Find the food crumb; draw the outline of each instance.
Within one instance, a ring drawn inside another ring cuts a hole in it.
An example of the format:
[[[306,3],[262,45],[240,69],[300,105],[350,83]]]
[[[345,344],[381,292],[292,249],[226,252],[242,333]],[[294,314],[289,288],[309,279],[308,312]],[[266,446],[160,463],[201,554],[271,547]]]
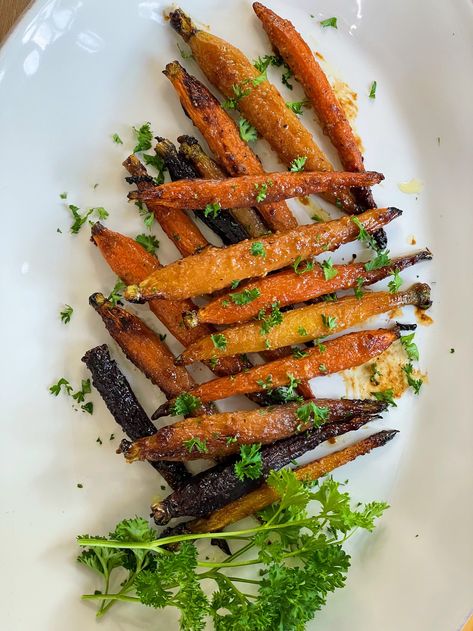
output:
[[[450,354],[451,354],[455,353],[455,349],[454,348],[450,348]]]
[[[83,488],[83,484],[81,483],[77,483],[76,487],[77,485],[77,489],[78,488],[82,489]]]

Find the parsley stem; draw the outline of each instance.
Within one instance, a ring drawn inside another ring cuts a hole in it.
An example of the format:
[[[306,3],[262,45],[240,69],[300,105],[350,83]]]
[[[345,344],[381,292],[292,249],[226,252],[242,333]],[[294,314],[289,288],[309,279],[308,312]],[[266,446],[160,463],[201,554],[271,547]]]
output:
[[[141,602],[139,598],[125,595],[120,592],[116,593],[108,594],[83,594],[81,597],[82,600],[101,600],[114,601],[118,600],[128,602]],[[99,611],[97,615],[101,615],[106,612],[104,611]]]
[[[260,584],[260,581],[251,579],[246,579],[238,577],[232,576],[227,576],[229,579],[235,582],[239,582],[258,585]]]
[[[261,563],[261,561],[257,559],[252,560],[239,562],[230,562],[226,561],[222,562],[208,562],[206,561],[198,562],[196,566],[200,567],[221,568],[226,567],[242,567],[255,564]]]

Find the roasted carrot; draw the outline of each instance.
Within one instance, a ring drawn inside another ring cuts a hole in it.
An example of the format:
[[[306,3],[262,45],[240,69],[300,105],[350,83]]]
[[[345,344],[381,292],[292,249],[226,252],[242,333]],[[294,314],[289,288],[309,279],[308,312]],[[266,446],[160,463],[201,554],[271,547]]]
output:
[[[328,135],[338,154],[343,167],[346,171],[364,172],[363,158],[351,126],[341,106],[329,81],[310,48],[290,21],[284,19],[258,2],[254,2],[253,9],[260,20],[273,46],[292,71],[296,78],[301,84],[313,108],[324,131]],[[364,208],[372,208],[376,206],[369,188],[352,190],[360,205]]]
[[[206,247],[208,243],[204,236],[186,212],[179,210],[168,208],[157,202],[147,202],[148,210],[152,212],[168,237],[171,239],[179,251],[185,256],[199,251]],[[153,179],[149,177],[146,169],[135,155],[131,155],[123,162],[123,166],[127,169],[132,177],[126,179],[131,183],[136,183],[138,190],[142,192],[153,188]]]
[[[196,139],[190,136],[184,135],[177,138],[180,145],[179,153],[189,160],[202,178],[211,179],[224,179],[227,175],[212,158],[206,154]],[[235,208],[228,211],[245,229],[250,237],[258,237],[267,233],[268,229],[264,224],[256,211],[251,208]]]
[[[224,248],[208,248],[204,251],[155,271],[138,285],[132,285],[127,288],[125,295],[127,299],[132,301],[147,300],[157,297],[180,299],[214,292],[228,286],[234,281],[265,275],[270,272],[293,264],[298,257],[304,259],[338,247],[357,238],[359,229],[348,216],[328,222],[301,226],[292,230],[247,241]],[[375,209],[359,215],[360,222],[368,232],[372,233],[401,214],[401,210],[392,207],[381,209]]]
[[[370,400],[328,399],[312,399],[306,401],[248,411],[229,412],[187,419],[162,428],[152,436],[143,438],[127,446],[123,451],[128,462],[139,460],[188,460],[223,457],[239,452],[241,445],[257,443],[267,444],[286,438],[290,435],[308,430],[319,424],[347,420],[360,416],[375,415],[385,409],[385,404]],[[200,450],[196,448],[194,441],[200,446]]]
[[[193,56],[211,83],[228,99],[236,100],[236,106],[242,114],[277,153],[281,161],[288,166],[297,157],[306,157],[305,168],[311,171],[329,171],[333,169],[328,159],[316,144],[312,136],[286,104],[278,90],[260,74],[242,52],[227,42],[210,33],[198,30],[187,15],[178,9],[170,13],[170,24],[190,46]],[[349,213],[360,211],[348,190],[341,190],[335,195],[329,193],[322,196]],[[245,95],[241,98],[234,99],[238,89]]]
[[[157,431],[136,397],[128,381],[110,355],[107,345],[103,344],[87,351],[81,360],[91,372],[93,385],[98,390],[108,409],[117,423],[131,440],[137,440],[142,437],[149,436]],[[173,490],[184,485],[189,481],[191,475],[182,463],[158,461],[150,462],[152,467],[160,473]]]
[[[232,176],[264,174],[264,170],[258,158],[241,138],[234,122],[221,106],[217,100],[202,83],[187,73],[177,61],[167,65],[164,73],[171,81],[178,94],[184,109],[204,137],[211,150],[219,160],[226,171]],[[265,203],[257,206],[268,226],[273,230],[287,229],[297,224],[295,217],[284,202],[276,203]],[[234,207],[250,205],[245,202]]]
[[[138,282],[154,271],[161,267],[158,259],[149,253],[139,244],[134,240],[119,233],[107,229],[101,223],[95,223],[92,228],[92,240],[98,247],[102,255],[114,272],[124,283],[134,283]],[[182,322],[184,314],[195,307],[194,303],[187,301],[150,300],[148,304],[152,312],[166,327],[175,338],[185,347],[205,335],[210,334],[212,329],[205,325],[200,325],[196,331],[188,331]],[[212,371],[221,376],[238,372],[249,366],[242,359],[229,357],[211,363]]]
[[[264,446],[261,451],[261,476],[257,479],[244,478],[240,479],[235,471],[234,460],[230,460],[202,472],[193,477],[185,487],[177,489],[163,500],[153,504],[151,508],[155,522],[160,525],[168,523],[170,519],[183,516],[201,517],[206,515],[251,491],[255,490],[267,477],[271,470],[281,468],[296,458],[325,441],[358,429],[369,421],[372,417],[360,417],[347,422],[330,423],[270,445]]]
[[[360,365],[383,352],[399,337],[398,331],[394,329],[378,329],[358,332],[349,334],[324,342],[323,349],[316,347],[307,350],[307,354],[300,358],[292,356],[252,368],[246,372],[209,381],[197,387],[191,391],[193,395],[198,397],[204,402],[222,399],[229,396],[264,390],[268,388],[283,386],[290,383],[291,379],[304,380],[337,372]]]
[[[257,489],[217,510],[207,517],[194,520],[177,527],[180,531],[196,533],[205,532],[214,532],[255,513],[270,505],[278,500],[278,496],[274,489],[265,483]],[[373,449],[384,445],[398,433],[396,430],[385,430],[375,434],[343,449],[320,458],[306,465],[297,468],[293,471],[299,480],[313,481],[359,457],[368,453]]]
[[[335,191],[343,187],[373,185],[385,179],[382,174],[370,171],[361,173],[339,172],[278,172],[261,175],[248,175],[220,180],[184,180],[162,184],[141,192],[135,191],[129,194],[129,198],[143,201],[156,200],[168,207],[180,209],[191,207],[204,209],[211,204],[216,204],[219,209],[237,208],[246,205],[256,205],[262,198],[271,202],[330,190]],[[271,226],[273,230],[285,229],[289,222],[280,220],[277,227]],[[263,216],[269,224],[267,216]]]
[[[375,283],[392,274],[395,270],[399,272],[423,260],[431,260],[432,253],[427,249],[415,254],[392,259],[389,264],[378,269],[367,271],[364,263],[353,263],[345,265],[333,265],[333,269],[336,274],[331,278],[326,279],[322,267],[312,262],[297,261],[296,270],[289,269],[239,285],[237,289],[219,296],[197,311],[187,314],[185,318],[186,324],[191,327],[202,322],[226,325],[244,322],[257,316],[260,310],[277,301],[281,307],[318,298],[323,295],[359,286],[363,287]]]
[[[418,283],[403,292],[367,292],[362,297],[348,296],[334,301],[317,303],[282,313],[278,310],[279,321],[269,329],[266,310],[260,314],[260,320],[228,328],[221,332],[217,345],[211,336],[204,337],[187,347],[175,362],[180,365],[238,353],[258,352],[267,348],[279,348],[308,342],[315,339],[339,332],[362,323],[374,316],[405,305],[413,305],[424,309],[430,307],[430,286]]]
[[[216,234],[220,237],[224,245],[236,243],[245,239],[250,236],[244,228],[233,216],[230,212],[226,213],[208,213],[203,210],[193,210],[196,216]],[[198,178],[198,174],[189,160],[179,153],[174,144],[169,140],[165,138],[157,136],[155,150],[158,156],[162,158],[165,166],[170,175],[172,181],[187,179],[194,179]]]

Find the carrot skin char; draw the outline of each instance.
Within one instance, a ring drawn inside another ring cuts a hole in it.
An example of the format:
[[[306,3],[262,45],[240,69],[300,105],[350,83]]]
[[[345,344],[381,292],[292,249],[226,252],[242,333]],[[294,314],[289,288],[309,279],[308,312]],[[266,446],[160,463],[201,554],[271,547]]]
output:
[[[310,401],[303,401],[249,411],[229,412],[186,419],[164,427],[151,437],[146,437],[135,442],[125,450],[125,457],[128,462],[139,460],[192,460],[206,458],[225,457],[239,452],[240,445],[256,443],[267,444],[313,428],[313,421],[301,422],[297,412],[300,406]],[[337,422],[361,416],[374,415],[384,410],[386,405],[377,401],[367,400],[332,399],[310,399],[317,407],[329,410],[325,422]],[[205,453],[187,447],[184,442],[196,437],[205,443],[206,449]]]
[[[259,311],[275,301],[282,307],[300,302],[314,299],[326,294],[355,287],[359,278],[364,280],[363,287],[378,282],[395,271],[400,271],[423,260],[429,260],[433,257],[429,250],[424,250],[415,254],[391,260],[390,264],[376,270],[366,271],[364,263],[355,263],[333,266],[337,273],[333,278],[326,280],[322,268],[316,264],[313,269],[302,274],[298,274],[290,269],[239,285],[238,289],[220,296],[201,308],[198,312],[193,314],[192,323],[199,323],[203,322],[223,325],[241,323],[256,317]],[[241,292],[245,289],[249,291],[258,289],[259,297],[244,305],[234,305],[230,294]],[[304,270],[306,263],[301,261],[300,269]]]
[[[428,285],[418,283],[405,291],[393,293],[384,291],[366,293],[360,298],[349,296],[327,303],[318,303],[291,310],[283,314],[281,323],[275,326],[267,333],[261,330],[261,322],[256,321],[228,328],[223,331],[225,338],[225,348],[216,348],[210,335],[201,339],[186,348],[176,361],[180,365],[204,360],[214,356],[221,356],[262,351],[267,343],[274,349],[308,342],[317,338],[336,333],[353,326],[359,325],[371,317],[405,305],[414,305],[421,308],[425,308],[431,305],[430,296],[430,289]],[[334,325],[329,330],[326,326],[327,318],[334,318]]]
[[[257,489],[215,511],[207,517],[194,520],[177,527],[172,531],[197,533],[204,532],[214,532],[253,514],[265,508],[279,499],[273,488],[264,483]],[[294,473],[298,479],[313,481],[355,459],[368,453],[373,449],[384,445],[398,433],[393,430],[384,430],[373,435],[343,449],[318,459],[306,465],[294,469]],[[166,536],[175,532],[167,532],[162,534]]]
[[[239,100],[237,106],[244,118],[248,120],[266,140],[287,167],[298,156],[307,156],[305,168],[311,171],[329,171],[334,169],[328,159],[316,144],[311,134],[303,125],[294,112],[287,107],[284,99],[273,84],[266,80],[255,86],[251,83],[251,92]],[[244,54],[230,43],[210,33],[195,28],[189,17],[179,9],[170,12],[170,24],[183,38],[191,48],[194,58],[210,82],[227,98],[234,98],[233,85],[245,86],[259,78],[260,74]],[[328,193],[322,196],[351,214],[360,212],[349,190],[341,190],[335,195]]]
[[[126,299],[133,301],[158,297],[178,299],[215,292],[228,286],[235,280],[241,280],[263,276],[272,271],[291,265],[299,256],[303,259],[334,249],[357,238],[359,230],[349,216],[328,222],[301,226],[295,229],[254,240],[250,240],[225,248],[209,248],[198,254],[176,262],[155,272],[138,285],[129,286],[125,293]],[[373,232],[400,215],[402,211],[392,208],[376,209],[359,215],[359,220],[368,232]],[[252,254],[253,248],[257,246],[261,252],[261,245],[265,256]]]

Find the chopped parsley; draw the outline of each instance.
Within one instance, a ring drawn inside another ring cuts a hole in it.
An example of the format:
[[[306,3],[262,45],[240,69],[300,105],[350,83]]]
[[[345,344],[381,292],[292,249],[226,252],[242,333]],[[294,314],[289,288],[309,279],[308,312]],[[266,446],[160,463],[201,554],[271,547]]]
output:
[[[138,128],[133,126],[132,128],[137,140],[137,144],[135,146],[133,150],[134,153],[144,151],[149,149],[152,147],[153,133],[150,127],[150,122],[146,122]]]
[[[337,29],[337,17],[333,17],[320,21],[319,24],[324,28],[331,27]]]
[[[255,188],[257,192],[256,198],[256,202],[263,202],[264,200],[267,196],[268,184],[265,182],[260,185],[256,184],[255,183]]]
[[[220,333],[215,333],[210,336],[213,344],[216,349],[221,350],[225,350],[227,347],[227,340],[224,334]]]
[[[206,440],[202,440],[197,437],[193,437],[189,439],[184,441],[183,440],[183,444],[191,454],[194,450],[200,453],[207,453],[208,451]]]
[[[81,409],[91,415],[93,414],[93,404],[92,402],[88,402],[82,405],[81,404]]]
[[[64,308],[60,313],[60,317],[61,321],[65,324],[67,324],[70,322],[72,314],[73,314],[73,309],[70,305],[66,304],[65,306],[64,304]]]
[[[371,373],[370,377],[370,381],[373,385],[378,386],[380,385],[379,377],[383,376],[382,375],[382,374],[379,370],[376,363],[374,363],[369,366]]]
[[[316,405],[313,401],[311,401],[299,407],[296,412],[298,418],[302,423],[306,423],[312,422],[314,427],[318,427],[322,425],[328,419],[329,415],[329,407],[320,407]]]
[[[201,406],[201,402],[199,398],[195,396],[188,392],[184,392],[177,396],[175,400],[170,409],[170,413],[172,416],[176,416],[180,415],[187,416],[193,413]]]
[[[279,308],[279,303],[276,301],[272,303],[270,312],[268,312],[264,309],[262,309],[258,312],[257,319],[261,321],[262,323],[260,331],[262,335],[268,334],[271,329],[276,326],[281,324],[283,320],[283,315]]]
[[[338,270],[333,266],[333,263],[331,257],[321,263],[321,267],[323,271],[324,277],[326,281],[333,279],[338,274]]]
[[[268,375],[264,380],[261,379],[256,381],[257,385],[261,387],[264,390],[270,390],[272,387],[272,375]]]
[[[424,381],[420,378],[416,380],[413,376],[413,367],[412,363],[406,363],[402,369],[406,376],[407,382],[410,387],[414,390],[414,393],[418,395],[420,391]]]
[[[154,255],[156,251],[159,247],[159,241],[154,235],[140,234],[136,236],[135,241],[141,245],[147,252]]]
[[[143,218],[144,225],[150,230],[155,220],[155,216],[154,213],[148,211],[140,200],[134,203],[138,207],[140,216]]]
[[[158,171],[158,175],[155,177],[153,177],[153,180],[156,185],[161,185],[164,181],[164,173],[166,169],[164,162],[162,158],[156,154],[153,155],[149,154],[143,154],[142,156],[144,161],[147,166],[152,166]]]
[[[363,297],[363,293],[364,293],[362,288],[364,284],[365,280],[363,277],[358,277],[356,280],[356,284],[354,289],[354,293],[355,297],[359,300]]]
[[[303,112],[303,108],[307,106],[309,102],[306,100],[302,101],[296,102],[286,102],[286,107],[294,112],[295,114],[300,116]]]
[[[230,285],[231,289],[236,289],[239,285],[241,281],[239,280],[233,280]]]
[[[298,330],[298,334],[301,336],[308,336],[308,334],[307,330],[303,327],[299,327]]]
[[[283,61],[281,57],[274,55],[266,55],[263,57],[259,57],[253,61],[253,66],[261,73],[265,73],[267,69],[270,65],[272,66],[279,67],[283,65]]]
[[[236,436],[230,436],[226,437],[226,445],[229,446],[232,444],[237,442],[238,440]]]
[[[301,359],[307,356],[308,354],[308,352],[302,349],[298,348],[294,348],[292,352],[294,358],[297,359]]]
[[[366,271],[372,271],[381,268],[390,264],[389,251],[379,251],[375,257],[369,261],[365,263],[364,267]]]
[[[393,277],[389,282],[388,284],[388,288],[390,293],[397,293],[397,292],[403,283],[403,281],[399,273],[399,270],[394,270]]]
[[[289,79],[293,76],[293,72],[292,71],[287,65],[288,64],[284,64],[285,70],[281,77],[281,80],[284,86],[285,85],[288,89],[293,90],[293,86],[290,82],[289,84]]]
[[[385,402],[390,406],[397,407],[397,405],[394,400],[394,392],[392,388],[383,390],[376,392],[372,392],[372,394],[376,400],[380,401]]]
[[[59,194],[61,200],[62,198],[63,200],[67,199],[68,194],[67,192],[63,192]]]
[[[260,256],[264,258],[266,257],[266,251],[262,242],[253,242],[250,247],[250,251],[253,256]]]
[[[322,363],[322,364],[319,365],[318,368],[319,371],[324,374],[328,373],[328,369],[326,365]]]
[[[326,316],[325,314],[321,314],[322,323],[327,329],[332,330],[336,328],[337,324],[337,318],[334,316]]]
[[[251,445],[240,445],[240,459],[234,465],[234,470],[237,478],[242,481],[246,478],[255,480],[261,477],[262,473],[262,464],[261,443],[256,443]]]
[[[376,251],[378,250],[377,244],[373,236],[368,232],[364,226],[356,216],[352,216],[351,221],[357,226],[359,230],[359,235],[358,233],[357,240],[365,243],[368,247]]]
[[[245,118],[241,117],[238,124],[239,126],[239,131],[241,139],[246,142],[251,142],[257,140],[257,131]]]
[[[259,289],[256,287],[252,289],[245,289],[241,292],[235,293],[230,293],[230,297],[233,302],[237,305],[245,305],[251,302],[260,297],[261,293]]]
[[[65,394],[70,395],[73,389],[68,380],[64,378],[60,378],[56,384],[52,385],[49,389],[50,393],[57,397],[63,387]]]
[[[216,202],[208,204],[207,204],[204,210],[204,215],[205,217],[209,217],[209,216],[214,219],[218,216],[221,209],[221,207],[220,203]]]
[[[314,347],[317,346],[319,352],[322,353],[326,352],[326,345],[323,344],[320,340],[321,339],[317,339],[312,343],[314,343]]]
[[[377,82],[378,81],[373,81],[371,84],[369,94],[369,98],[374,99],[376,98]]]
[[[116,133],[115,132],[112,136],[112,139],[114,143],[119,144],[123,144],[123,142],[119,135]]]
[[[81,403],[85,401],[85,395],[91,393],[91,383],[90,379],[83,379],[81,382],[81,387],[78,391],[73,394],[72,393],[73,400],[74,399],[79,403]]]
[[[299,275],[301,275],[314,269],[314,263],[313,261],[305,260],[304,263],[304,267],[300,268],[300,266],[302,262],[302,258],[303,257],[299,256],[295,259],[293,266],[294,272]]]
[[[70,204],[67,206],[72,215],[73,221],[69,231],[73,234],[78,234],[81,228],[92,214],[95,213],[100,220],[105,220],[109,215],[108,211],[106,211],[103,207],[99,207],[89,208],[82,216],[78,207],[72,204]]]
[[[118,278],[107,299],[109,301],[115,306],[119,303],[121,304],[122,294],[127,285]]]
[[[304,169],[305,164],[307,160],[307,156],[297,156],[290,164],[289,171],[294,172],[302,172]]]
[[[226,109],[237,109],[239,101],[246,96],[250,94],[252,88],[248,88],[244,90],[242,86],[237,84],[233,84],[232,89],[234,96],[225,100],[222,104],[222,107]]]
[[[419,351],[417,345],[413,341],[415,336],[415,332],[407,335],[400,337],[400,341],[406,353],[409,360],[412,361],[419,361]]]

